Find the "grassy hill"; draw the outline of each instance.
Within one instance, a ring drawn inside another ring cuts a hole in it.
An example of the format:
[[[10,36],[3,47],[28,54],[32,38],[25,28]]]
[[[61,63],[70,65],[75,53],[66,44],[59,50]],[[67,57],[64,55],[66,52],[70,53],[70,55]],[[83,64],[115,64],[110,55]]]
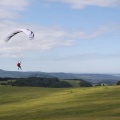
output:
[[[75,78],[75,80],[71,80],[67,79],[68,80],[65,79],[60,81],[65,81],[69,83],[74,87],[80,87],[80,83],[81,81],[80,80],[76,80]]]
[[[20,87],[4,86],[0,86],[0,120],[119,120],[120,118],[120,86],[108,86],[100,87],[80,88],[48,88],[28,87]]]

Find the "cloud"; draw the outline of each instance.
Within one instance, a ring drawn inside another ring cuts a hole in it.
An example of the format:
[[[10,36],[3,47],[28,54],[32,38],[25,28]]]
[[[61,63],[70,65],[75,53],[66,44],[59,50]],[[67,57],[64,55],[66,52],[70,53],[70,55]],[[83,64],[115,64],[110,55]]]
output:
[[[111,25],[106,25],[98,27],[98,28],[93,31],[92,29],[90,30],[94,32],[92,32],[90,33],[89,34],[83,31],[78,31],[74,32],[71,34],[73,38],[75,38],[79,39],[77,38],[82,39],[89,39],[98,38],[98,37],[108,33],[110,33],[120,29],[120,24],[118,23],[114,23],[112,24],[111,22]]]
[[[25,9],[29,4],[28,0],[20,0],[16,2],[16,0],[12,0],[12,2],[9,1],[11,0],[0,0],[0,19],[7,19],[5,18],[9,19],[7,18],[11,19],[15,19],[19,17],[18,11],[21,11]]]
[[[62,54],[64,55],[56,55],[52,56],[52,55],[47,56],[49,55],[45,56],[47,55],[41,56],[40,55],[40,60],[43,61],[62,61],[60,62],[65,61],[75,61],[73,62],[77,61],[81,62],[79,61],[90,61],[97,60],[95,61],[100,60],[109,60],[107,61],[114,59],[114,60],[119,59],[120,59],[120,53],[105,53],[91,52],[86,52],[84,53],[75,54],[67,55]]]
[[[81,54],[74,56],[71,57],[73,61],[74,60],[98,60],[102,59],[100,60],[105,59],[114,59],[119,58],[120,60],[120,53],[110,53],[106,54],[102,53],[104,54],[100,53],[83,53],[85,54]]]
[[[31,51],[39,51],[53,49],[60,47],[67,47],[76,45],[79,40],[91,40],[92,38],[96,38],[107,33],[112,32],[117,29],[120,28],[120,25],[116,24],[106,26],[102,26],[93,31],[91,34],[89,34],[84,31],[72,31],[68,30],[68,31],[56,26],[51,27],[47,27],[36,25],[30,25],[17,23],[10,21],[1,21],[0,26],[1,31],[0,32],[0,49],[1,47],[0,53],[0,57],[10,57],[14,58],[19,57],[23,57],[26,52]],[[6,34],[10,31],[14,29],[18,29],[19,28],[28,28],[32,30],[35,34],[35,39],[33,40],[29,40],[26,34],[22,33],[20,33],[11,38],[9,42],[7,43],[4,42],[4,38]]]
[[[47,1],[58,2],[69,4],[73,7],[72,8],[80,9],[84,8],[88,6],[92,6],[107,7],[115,7],[120,5],[120,1],[118,0],[49,0]]]
[[[24,54],[29,51],[36,51],[47,50],[56,48],[61,47],[67,47],[75,45],[77,42],[77,40],[83,40],[95,38],[100,36],[108,32],[110,32],[117,29],[118,25],[103,26],[101,27],[89,34],[84,31],[75,31],[65,30],[62,28],[54,26],[52,27],[48,27],[33,25],[29,25],[16,22],[10,19],[17,19],[18,16],[19,18],[19,12],[25,10],[28,5],[30,4],[28,0],[21,0],[16,2],[16,0],[12,0],[12,4],[9,0],[1,0],[0,3],[0,20],[1,18],[0,27],[1,31],[0,32],[0,49],[1,47],[0,53],[0,57],[6,58],[6,57],[10,58],[24,57]],[[28,40],[27,36],[23,33],[18,34],[13,37],[7,44],[4,41],[4,37],[9,31],[14,29],[18,29],[19,28],[28,28],[32,30],[35,34],[35,39],[31,41]],[[61,0],[61,2],[74,3],[74,4],[78,2],[74,0],[74,1],[70,0],[64,1]],[[78,3],[82,3],[84,1],[79,0]],[[94,1],[90,0],[88,0],[92,3]]]
[[[67,35],[66,31],[63,31],[62,29],[55,27],[50,27],[52,28],[39,26],[31,25],[26,25],[18,23],[17,23],[10,21],[2,21],[0,24],[0,29],[2,29],[2,31],[0,31],[0,48],[1,46],[0,55],[1,53],[0,57],[19,57],[19,55],[22,56],[26,53],[24,52],[31,51],[46,50],[50,49],[64,46],[68,46],[73,45],[73,40],[68,39],[66,35]],[[18,29],[20,28],[28,28],[32,30],[35,34],[35,39],[33,40],[29,40],[26,34],[22,33],[20,33],[11,38],[9,42],[5,43],[4,38],[6,34],[10,31],[14,29]]]
[[[83,53],[74,55],[69,56],[71,55],[67,56],[57,56],[56,59],[54,57],[53,59],[51,55],[49,58],[51,58],[49,60],[58,60],[56,61],[60,60],[59,61],[65,60],[68,61],[66,60],[76,61],[80,61],[95,60],[100,60],[105,59],[103,60],[107,59],[105,60],[116,59],[120,59],[120,53],[110,53],[106,54],[102,53],[94,53],[90,52],[92,53],[85,53],[81,54]],[[45,60],[44,57],[43,60]]]
[[[74,31],[74,32],[69,30],[67,31],[59,27],[54,26],[49,28],[49,27],[30,25],[17,23],[10,21],[2,21],[0,24],[0,46],[1,50],[0,51],[1,57],[9,57],[11,56],[12,58],[16,57],[20,57],[24,55],[26,52],[31,51],[39,51],[53,49],[60,47],[67,47],[71,46],[76,45],[78,40],[87,40],[91,39],[96,38],[104,34],[115,31],[116,29],[120,29],[120,24],[114,24],[106,26],[103,26],[99,28],[97,28],[97,30],[92,31],[89,34],[83,31]],[[28,26],[29,26],[29,30],[30,28],[35,34],[35,39],[30,41],[25,33],[20,33],[11,38],[11,40],[7,43],[4,42],[4,38],[6,34],[10,31],[14,29],[23,28],[28,28]]]

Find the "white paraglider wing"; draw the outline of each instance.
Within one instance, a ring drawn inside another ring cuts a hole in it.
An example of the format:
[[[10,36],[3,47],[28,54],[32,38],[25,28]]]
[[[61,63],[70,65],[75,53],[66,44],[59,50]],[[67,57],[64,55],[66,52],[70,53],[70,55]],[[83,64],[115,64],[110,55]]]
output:
[[[16,29],[14,30],[9,32],[6,36],[4,40],[7,42],[15,35],[21,32],[23,32],[27,35],[30,40],[34,39],[34,34],[31,30],[27,29]]]

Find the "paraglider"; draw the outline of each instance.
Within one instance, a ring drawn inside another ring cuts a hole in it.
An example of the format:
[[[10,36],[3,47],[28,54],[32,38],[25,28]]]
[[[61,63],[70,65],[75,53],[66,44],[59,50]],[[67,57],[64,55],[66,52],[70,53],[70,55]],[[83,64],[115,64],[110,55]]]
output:
[[[7,42],[14,36],[19,33],[23,32],[24,33],[28,36],[29,40],[35,39],[34,38],[34,34],[31,30],[27,29],[16,29],[11,31],[5,36],[4,41]],[[17,64],[18,70],[21,69],[22,70],[21,66],[21,62],[18,62]]]
[[[7,36],[3,39],[7,42],[15,35],[21,32],[23,32],[27,35],[30,40],[34,39],[34,34],[31,30],[27,29],[16,29],[11,31],[6,35]]]
[[[21,66],[21,62],[19,62],[17,63],[18,69],[18,70],[21,69],[22,70]]]

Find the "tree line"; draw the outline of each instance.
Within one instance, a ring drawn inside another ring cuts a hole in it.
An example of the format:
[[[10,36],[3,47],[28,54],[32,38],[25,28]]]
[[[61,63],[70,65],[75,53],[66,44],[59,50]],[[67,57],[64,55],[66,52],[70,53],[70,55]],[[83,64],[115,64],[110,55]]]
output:
[[[65,80],[66,81],[62,80],[62,81],[57,78],[48,78],[40,77],[42,78],[37,77],[21,78],[12,78],[8,77],[4,78],[0,77],[0,85],[4,85],[19,86],[25,86],[40,87],[44,87],[59,88],[66,88],[73,87],[70,83]],[[92,87],[92,84],[86,81],[82,80],[81,79],[79,83],[80,87]],[[116,84],[116,85],[120,85],[120,81],[119,80]],[[72,78],[71,80],[73,80]]]
[[[25,86],[40,87],[44,87],[59,88],[65,88],[72,87],[72,85],[69,85],[71,84],[65,81],[61,81],[57,78],[40,78],[34,77],[30,77],[28,78],[0,78],[1,84],[1,85],[5,85],[18,86]]]

